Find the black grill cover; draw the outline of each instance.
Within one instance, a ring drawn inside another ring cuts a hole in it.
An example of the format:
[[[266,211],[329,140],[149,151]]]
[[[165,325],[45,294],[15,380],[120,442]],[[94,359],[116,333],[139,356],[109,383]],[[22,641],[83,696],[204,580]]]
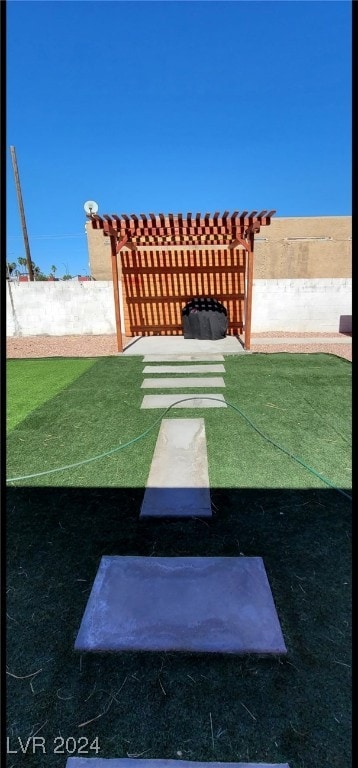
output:
[[[190,339],[217,340],[225,337],[227,332],[228,324],[227,310],[220,302],[212,298],[195,298],[186,304],[182,311],[182,317],[184,338]]]

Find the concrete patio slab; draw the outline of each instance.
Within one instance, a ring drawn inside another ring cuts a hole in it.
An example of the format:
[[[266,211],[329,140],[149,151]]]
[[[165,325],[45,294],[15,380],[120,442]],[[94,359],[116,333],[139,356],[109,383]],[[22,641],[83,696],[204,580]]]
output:
[[[225,387],[225,383],[223,377],[209,377],[203,378],[191,377],[179,378],[181,377],[172,378],[169,377],[165,378],[148,378],[144,379],[141,385],[142,389],[146,388],[155,389],[181,388],[185,387],[194,388],[221,387]]]
[[[177,418],[162,420],[154,452],[140,514],[140,517],[212,517],[208,469],[207,451],[204,418],[190,419]]]
[[[175,408],[226,408],[227,406],[221,393],[214,393],[203,396],[194,396],[188,393],[182,393],[179,394],[144,395],[140,409],[163,409],[172,406]]]
[[[286,654],[286,648],[262,558],[258,557],[169,557],[103,556],[91,592],[75,644],[75,649],[81,651],[147,651],[216,652],[232,654]]]
[[[203,762],[185,761],[169,759],[157,759],[103,758],[81,757],[71,757],[67,759],[66,768],[289,768],[289,764],[257,763],[251,763],[215,762]]]
[[[225,367],[221,364],[212,364],[202,365],[198,364],[184,365],[167,365],[164,364],[160,365],[146,365],[143,370],[143,373],[156,373],[160,374],[175,373],[215,373],[225,373]]]
[[[143,355],[152,354],[161,355],[188,354],[193,355],[220,353],[225,355],[230,354],[246,354],[241,342],[236,336],[228,336],[223,339],[215,340],[184,339],[184,336],[149,336],[134,338],[125,348],[123,353],[119,353],[125,356],[132,355]]]
[[[154,354],[150,354],[143,357],[143,362],[152,362],[150,363],[159,362],[169,363],[172,362],[223,362],[225,358],[220,354],[203,355],[197,354],[158,355]]]

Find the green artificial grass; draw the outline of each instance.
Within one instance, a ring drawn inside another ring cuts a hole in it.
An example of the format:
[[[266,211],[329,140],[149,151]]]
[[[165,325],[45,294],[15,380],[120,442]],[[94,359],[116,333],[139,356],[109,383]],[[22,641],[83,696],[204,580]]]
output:
[[[7,488],[7,732],[13,745],[37,731],[46,739],[46,754],[9,755],[9,765],[63,767],[69,753],[54,754],[54,738],[87,738],[89,746],[97,736],[102,758],[133,756],[203,761],[288,762],[291,768],[345,768],[350,762],[351,720],[351,625],[350,560],[351,502],[264,440],[240,415],[229,409],[169,411],[168,418],[204,416],[207,435],[213,518],[208,520],[138,520],[159,425],[144,439],[122,452],[72,471],[28,481]],[[263,558],[289,654],[283,658],[165,653],[79,654],[72,649],[102,555],[183,556],[259,556]],[[349,493],[351,379],[349,362],[329,355],[254,355],[225,359],[225,398],[239,406],[257,427]],[[160,414],[156,411],[140,411],[143,362],[135,358],[103,358],[21,421],[8,435],[8,476],[68,463],[115,446],[143,432]]]
[[[94,364],[95,359],[27,359],[25,360],[8,360],[7,365],[7,431],[9,432],[33,411],[60,391]]]
[[[84,373],[36,409],[13,430],[8,438],[8,462],[7,477],[23,476],[69,465],[99,455],[135,438],[157,423],[144,439],[109,457],[72,469],[23,481],[26,485],[102,487],[142,487],[146,481],[163,411],[139,409],[142,399],[150,390],[141,390],[143,364],[139,358],[101,358]],[[351,475],[350,436],[351,424],[351,364],[345,360],[327,355],[280,355],[229,356],[225,362],[225,388],[221,390],[226,400],[240,409],[260,432],[273,440],[335,485],[349,488]],[[204,417],[206,427],[210,484],[219,487],[323,487],[320,479],[273,446],[235,409],[170,410],[165,418]],[[200,397],[203,391],[188,388],[177,389],[178,399],[186,391]],[[19,364],[16,371],[17,381],[21,380],[21,368]],[[12,367],[9,373],[9,390],[14,373]],[[16,396],[11,404],[11,410],[16,411]],[[67,365],[77,361],[62,361]],[[26,372],[28,361],[23,361]]]

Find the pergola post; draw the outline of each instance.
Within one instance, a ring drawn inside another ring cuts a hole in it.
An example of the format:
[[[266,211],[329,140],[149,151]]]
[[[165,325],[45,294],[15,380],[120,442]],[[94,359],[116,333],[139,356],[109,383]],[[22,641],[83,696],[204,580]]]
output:
[[[252,304],[253,273],[254,243],[254,232],[249,232],[247,240],[249,248],[246,252],[247,274],[246,294],[245,311],[245,339],[244,346],[246,350],[250,350],[251,344],[251,326]]]
[[[123,353],[123,341],[122,332],[121,315],[119,293],[118,264],[117,259],[117,255],[121,247],[125,244],[126,240],[123,241],[117,245],[117,238],[115,234],[110,234],[111,252],[112,278],[113,284],[113,288],[115,312],[117,347],[118,352]]]

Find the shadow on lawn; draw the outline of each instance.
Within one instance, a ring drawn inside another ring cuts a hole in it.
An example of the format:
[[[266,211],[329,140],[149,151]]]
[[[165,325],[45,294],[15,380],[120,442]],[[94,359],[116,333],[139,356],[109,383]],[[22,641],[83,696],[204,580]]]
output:
[[[333,490],[211,489],[213,519],[138,519],[144,488],[20,488],[7,489],[7,605],[8,732],[13,749],[19,736],[24,740],[39,728],[47,746],[46,757],[27,754],[26,765],[66,766],[66,753],[54,755],[53,740],[57,737],[99,739],[99,757],[139,756],[193,760],[289,762],[291,768],[343,768],[350,760],[350,502]],[[162,653],[78,654],[72,649],[102,555],[183,556],[263,556],[288,652],[286,657],[274,658]],[[9,765],[20,765],[21,756],[13,755]]]

